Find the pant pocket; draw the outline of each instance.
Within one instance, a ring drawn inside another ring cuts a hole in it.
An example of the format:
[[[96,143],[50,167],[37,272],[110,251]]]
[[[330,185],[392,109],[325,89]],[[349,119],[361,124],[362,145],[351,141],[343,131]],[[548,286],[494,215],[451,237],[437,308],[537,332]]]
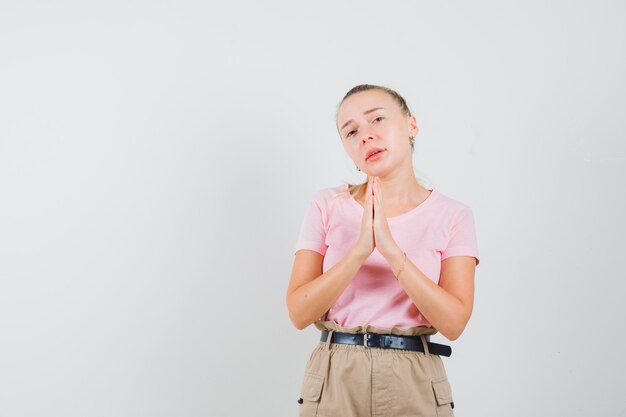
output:
[[[440,417],[453,417],[454,415],[452,409],[453,400],[452,396],[451,389],[447,376],[443,376],[432,380],[432,386],[434,394],[436,400],[437,416]]]
[[[308,372],[305,373],[301,389],[301,396],[299,417],[313,417],[317,415],[317,409],[319,404],[324,382],[324,376],[319,375]]]

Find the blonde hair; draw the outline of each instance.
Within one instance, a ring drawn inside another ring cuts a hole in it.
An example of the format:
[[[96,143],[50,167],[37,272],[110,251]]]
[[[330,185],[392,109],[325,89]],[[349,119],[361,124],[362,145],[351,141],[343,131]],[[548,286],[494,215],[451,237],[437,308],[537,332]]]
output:
[[[411,116],[411,113],[407,104],[404,98],[398,93],[394,90],[387,87],[377,85],[369,84],[362,84],[354,87],[348,91],[339,104],[337,110],[346,99],[354,94],[364,91],[373,90],[378,90],[383,91],[389,95],[394,99],[401,109],[403,113],[407,116]]]
[[[363,183],[359,184],[353,184],[347,183],[348,187],[347,188],[336,193],[333,197],[334,198],[345,195],[348,195],[354,198],[358,197],[356,196],[360,194],[362,189],[364,194],[367,184],[369,177]]]

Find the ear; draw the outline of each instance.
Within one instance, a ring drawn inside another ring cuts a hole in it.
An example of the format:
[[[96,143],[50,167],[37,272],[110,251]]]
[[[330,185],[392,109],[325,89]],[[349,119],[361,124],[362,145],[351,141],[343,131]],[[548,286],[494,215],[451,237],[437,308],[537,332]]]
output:
[[[408,118],[409,128],[409,133],[410,137],[414,137],[418,134],[419,130],[418,126],[417,125],[415,116],[411,116]]]

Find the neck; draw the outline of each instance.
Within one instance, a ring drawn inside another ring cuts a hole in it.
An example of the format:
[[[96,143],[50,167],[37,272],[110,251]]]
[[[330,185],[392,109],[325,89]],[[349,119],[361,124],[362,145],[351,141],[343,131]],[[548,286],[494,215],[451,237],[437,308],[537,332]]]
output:
[[[420,185],[412,171],[408,175],[380,177],[380,184],[385,204],[396,205],[413,205],[418,204],[426,198],[429,193],[424,187]],[[367,179],[360,189],[356,189],[355,198],[360,199],[364,199],[365,193],[367,186]]]
[[[420,185],[411,168],[410,172],[407,170],[401,174],[383,176],[379,177],[383,197],[386,202],[393,205],[398,204],[408,204],[413,203],[417,200],[421,200],[423,195],[427,192],[425,188]]]

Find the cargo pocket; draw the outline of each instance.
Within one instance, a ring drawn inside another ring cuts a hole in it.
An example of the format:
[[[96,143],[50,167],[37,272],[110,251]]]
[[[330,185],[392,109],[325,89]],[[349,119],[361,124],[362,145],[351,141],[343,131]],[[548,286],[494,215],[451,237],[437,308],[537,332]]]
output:
[[[309,372],[305,373],[301,389],[300,410],[299,417],[312,417],[316,416],[324,382],[324,377]]]
[[[440,417],[453,417],[454,415],[452,410],[453,404],[451,389],[450,385],[446,376],[435,379],[432,380],[432,386],[434,394],[436,400],[437,416]]]

